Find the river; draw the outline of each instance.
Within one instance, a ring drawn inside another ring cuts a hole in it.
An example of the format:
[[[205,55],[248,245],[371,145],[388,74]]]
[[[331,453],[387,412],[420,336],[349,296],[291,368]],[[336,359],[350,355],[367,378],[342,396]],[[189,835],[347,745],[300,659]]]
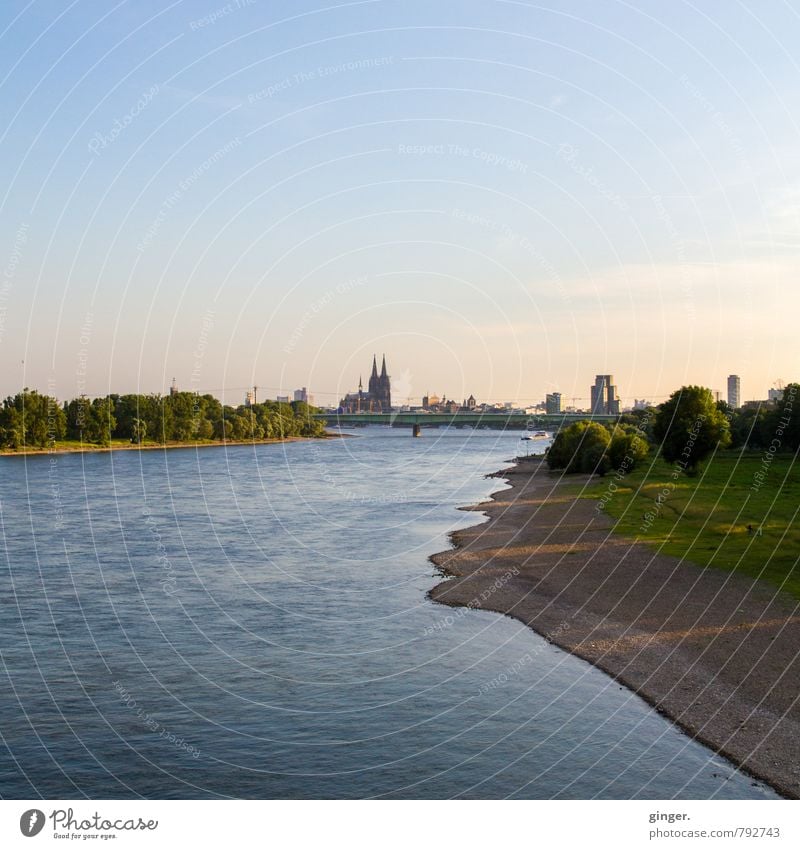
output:
[[[7,798],[343,798],[766,798],[775,795],[694,741],[605,674],[549,644],[519,623],[499,615],[435,605],[425,595],[440,578],[427,557],[448,546],[447,532],[482,519],[457,507],[483,500],[503,483],[485,477],[520,451],[519,433],[464,430],[424,430],[420,440],[405,431],[373,426],[355,431],[353,438],[269,445],[0,458],[1,509],[0,686],[0,796]]]

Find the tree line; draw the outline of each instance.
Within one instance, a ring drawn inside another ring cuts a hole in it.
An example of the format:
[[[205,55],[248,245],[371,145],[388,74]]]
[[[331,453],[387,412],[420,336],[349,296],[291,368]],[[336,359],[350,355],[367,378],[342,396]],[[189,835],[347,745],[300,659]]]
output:
[[[179,392],[168,395],[115,394],[93,399],[82,397],[61,403],[53,397],[28,389],[5,398],[0,409],[0,448],[17,449],[28,447],[46,448],[58,442],[73,441],[108,447],[114,439],[134,444],[209,441],[239,441],[301,437],[319,437],[324,435],[324,423],[311,417],[317,411],[303,402],[288,403],[273,401],[238,407],[224,405],[211,395]]]
[[[779,452],[796,452],[800,447],[800,383],[791,383],[784,389],[782,398],[775,404],[734,410],[724,402],[716,402],[710,389],[697,386],[684,386],[674,392],[667,401],[657,407],[625,414],[614,424],[603,424],[587,420],[573,423],[559,432],[547,453],[548,467],[569,473],[582,472],[603,475],[611,471],[628,472],[655,451],[659,451],[664,459],[688,475],[694,475],[705,460],[716,450],[730,448],[744,450]]]

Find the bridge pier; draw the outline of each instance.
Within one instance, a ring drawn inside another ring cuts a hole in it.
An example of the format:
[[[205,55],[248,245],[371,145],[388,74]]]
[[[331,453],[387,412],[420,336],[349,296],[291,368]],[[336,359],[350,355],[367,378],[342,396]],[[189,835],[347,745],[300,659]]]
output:
[[[416,423],[414,423],[412,427],[412,436],[415,437],[420,437],[421,435],[421,428],[420,424]]]

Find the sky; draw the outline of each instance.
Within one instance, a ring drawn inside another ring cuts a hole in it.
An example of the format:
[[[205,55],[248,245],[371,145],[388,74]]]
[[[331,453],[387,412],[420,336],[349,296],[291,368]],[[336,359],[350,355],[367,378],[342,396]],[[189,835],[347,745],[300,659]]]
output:
[[[728,374],[741,375],[743,400],[763,398],[777,380],[799,380],[798,273],[800,178],[800,8],[785,0],[672,2],[366,0],[359,2],[236,0],[4,1],[0,7],[0,154],[4,166],[0,190],[0,391],[5,396],[27,385],[63,399],[82,393],[165,392],[171,382],[239,404],[252,384],[265,399],[306,385],[318,403],[333,403],[369,374],[373,353],[386,354],[395,404],[429,394],[531,403],[559,390],[569,404],[584,404],[596,373],[612,373],[623,401],[660,401],[682,384],[701,384],[724,393]]]

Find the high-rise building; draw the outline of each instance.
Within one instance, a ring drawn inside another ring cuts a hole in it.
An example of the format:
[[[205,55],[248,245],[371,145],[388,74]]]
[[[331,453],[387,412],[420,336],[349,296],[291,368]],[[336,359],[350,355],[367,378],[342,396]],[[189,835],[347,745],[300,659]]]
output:
[[[294,402],[303,402],[308,403],[308,395],[306,387],[302,387],[302,388],[294,391]]]
[[[555,392],[546,394],[545,405],[546,413],[550,415],[561,414],[561,405],[562,393]]]
[[[619,415],[620,411],[620,402],[617,393],[617,388],[613,381],[613,375],[596,375],[595,384],[590,388],[591,402],[591,413],[596,414]]]
[[[727,398],[729,407],[733,409],[738,409],[741,405],[741,387],[740,376],[731,374],[727,377]]]

